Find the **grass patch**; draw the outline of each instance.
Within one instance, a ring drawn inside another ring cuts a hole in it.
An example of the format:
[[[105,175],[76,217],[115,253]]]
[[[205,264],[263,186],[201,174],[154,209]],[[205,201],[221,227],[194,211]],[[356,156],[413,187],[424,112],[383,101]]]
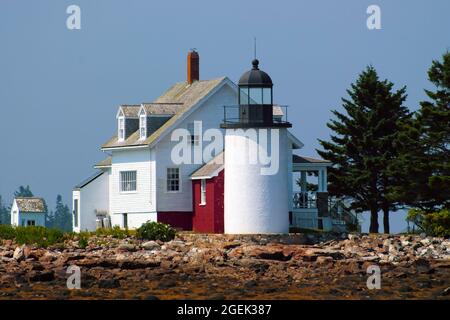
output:
[[[64,243],[65,235],[62,231],[55,229],[50,229],[40,226],[35,226],[21,227],[23,226],[14,227],[7,225],[0,225],[0,239],[15,240],[19,244],[36,245],[40,247],[45,247],[59,243]]]
[[[70,232],[65,233],[57,229],[51,229],[40,226],[15,227],[8,225],[0,225],[0,240],[14,240],[19,244],[35,245],[39,247],[46,247],[61,244],[68,240],[78,240],[78,247],[82,249],[87,248],[89,241],[92,237],[103,238],[124,239],[128,237],[138,237],[143,239],[169,241],[175,237],[176,231],[168,225],[154,222],[148,222],[136,231],[136,230],[121,229],[117,226],[109,229],[102,228],[92,232],[82,232],[78,233]],[[105,244],[109,243],[106,240]]]

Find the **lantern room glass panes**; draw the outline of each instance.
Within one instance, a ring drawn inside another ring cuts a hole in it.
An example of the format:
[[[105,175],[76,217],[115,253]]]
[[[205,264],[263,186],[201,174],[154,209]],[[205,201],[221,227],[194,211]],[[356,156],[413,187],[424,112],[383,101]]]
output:
[[[242,105],[255,105],[255,104],[259,105],[263,104],[267,105],[271,105],[273,103],[272,94],[272,88],[268,87],[253,87],[241,86],[239,89],[239,103]]]
[[[244,105],[248,104],[248,87],[240,87],[240,104]]]
[[[249,90],[250,102],[249,104],[262,104],[262,88],[250,88]]]
[[[262,88],[263,94],[263,104],[272,104],[272,89],[270,88]]]

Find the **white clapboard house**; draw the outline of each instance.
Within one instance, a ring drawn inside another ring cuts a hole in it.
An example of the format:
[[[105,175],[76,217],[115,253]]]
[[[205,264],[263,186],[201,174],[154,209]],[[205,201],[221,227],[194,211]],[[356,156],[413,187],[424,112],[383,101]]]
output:
[[[222,125],[224,121],[224,106],[238,105],[239,86],[225,76],[210,80],[199,80],[199,57],[197,52],[190,51],[187,60],[187,80],[174,85],[153,102],[134,105],[120,105],[116,113],[117,131],[101,148],[109,157],[93,166],[97,171],[93,176],[76,186],[73,191],[73,219],[74,231],[94,230],[99,227],[119,226],[123,228],[136,228],[148,221],[157,221],[170,224],[177,228],[202,232],[224,232],[224,191],[223,166],[210,164],[207,158],[204,163],[175,165],[171,158],[171,152],[176,142],[171,140],[172,132],[178,128],[184,128],[191,132],[190,140],[193,146],[198,146],[200,138],[193,130],[194,121],[201,121],[203,132],[211,127],[226,132]],[[282,219],[288,219],[290,226],[313,228],[332,229],[334,222],[328,211],[327,180],[327,167],[331,164],[323,160],[293,155],[293,152],[303,147],[303,143],[288,131],[284,155],[290,162],[280,164],[287,174],[285,198],[289,208]],[[274,122],[285,117],[282,107],[272,106]],[[317,188],[313,191],[307,191],[308,179],[316,179]],[[255,185],[253,193],[259,186]]]

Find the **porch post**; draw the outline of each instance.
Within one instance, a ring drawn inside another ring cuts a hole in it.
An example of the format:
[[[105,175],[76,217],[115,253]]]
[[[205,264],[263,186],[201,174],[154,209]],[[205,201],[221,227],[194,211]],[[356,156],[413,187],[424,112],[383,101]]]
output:
[[[306,193],[307,191],[307,184],[306,175],[306,171],[303,171],[302,169],[301,174],[301,191],[302,193]]]
[[[324,176],[323,171],[324,170],[320,169],[318,171],[318,192],[324,192]]]

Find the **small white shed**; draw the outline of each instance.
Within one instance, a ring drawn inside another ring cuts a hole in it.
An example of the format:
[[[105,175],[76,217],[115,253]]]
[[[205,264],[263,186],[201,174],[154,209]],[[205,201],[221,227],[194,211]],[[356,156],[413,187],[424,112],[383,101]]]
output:
[[[32,197],[16,197],[13,202],[11,209],[11,225],[16,226],[45,226],[45,218],[47,211],[47,209],[44,198]]]

